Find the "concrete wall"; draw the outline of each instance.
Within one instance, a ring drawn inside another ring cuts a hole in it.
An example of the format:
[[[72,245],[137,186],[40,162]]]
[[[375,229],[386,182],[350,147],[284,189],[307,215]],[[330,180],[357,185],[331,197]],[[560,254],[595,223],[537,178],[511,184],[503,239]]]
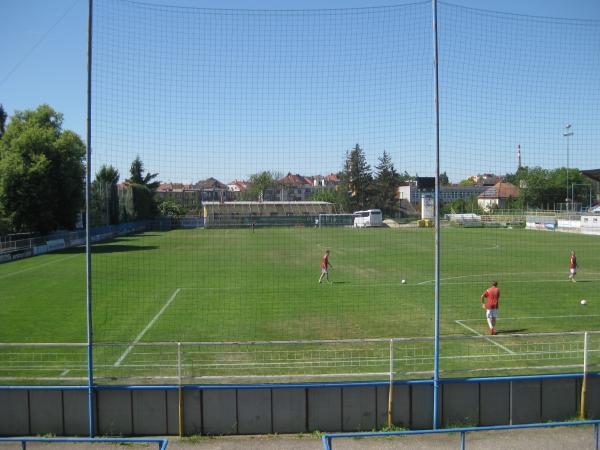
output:
[[[298,433],[318,431],[366,431],[386,427],[387,421],[388,385],[341,385],[337,386],[258,387],[205,389],[190,387],[183,391],[183,426],[185,434],[225,435],[230,434]],[[510,381],[444,382],[441,387],[439,417],[443,426],[472,426],[516,424],[566,420],[578,416],[581,378],[573,377],[517,380]],[[0,435],[87,435],[87,394],[86,390],[8,389],[0,388]],[[130,436],[177,435],[179,426],[178,395],[177,390],[159,389],[146,390],[101,388],[96,393],[96,434]],[[396,426],[418,429],[432,428],[432,386],[428,384],[396,384],[393,393],[393,421]],[[589,377],[587,410],[588,418],[600,419],[600,377]]]

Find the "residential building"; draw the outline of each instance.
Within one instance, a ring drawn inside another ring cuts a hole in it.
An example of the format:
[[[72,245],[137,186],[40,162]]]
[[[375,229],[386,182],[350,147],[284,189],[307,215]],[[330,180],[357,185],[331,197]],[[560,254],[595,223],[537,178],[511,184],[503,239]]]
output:
[[[506,208],[511,200],[518,198],[520,194],[519,188],[510,183],[504,182],[500,182],[482,192],[478,198],[478,204],[484,211],[488,211],[493,208]]]
[[[449,203],[460,198],[465,200],[476,197],[486,190],[486,187],[481,185],[467,186],[462,186],[453,184],[449,185],[441,186],[440,191],[440,201],[442,204]],[[398,198],[401,202],[408,201],[413,205],[420,205],[421,194],[417,189],[416,182],[410,182],[398,187]]]

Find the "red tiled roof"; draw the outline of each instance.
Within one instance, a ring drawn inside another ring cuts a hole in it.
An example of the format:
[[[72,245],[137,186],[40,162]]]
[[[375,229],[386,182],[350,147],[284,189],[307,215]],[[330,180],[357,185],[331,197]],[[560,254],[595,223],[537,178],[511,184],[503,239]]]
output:
[[[517,198],[520,194],[519,188],[510,183],[504,182],[500,182],[495,185],[487,189],[482,193],[479,196],[480,199],[496,199]]]
[[[312,185],[312,181],[310,181],[305,177],[298,174],[294,174],[288,173],[287,175],[279,180],[278,181],[283,184],[294,185]]]

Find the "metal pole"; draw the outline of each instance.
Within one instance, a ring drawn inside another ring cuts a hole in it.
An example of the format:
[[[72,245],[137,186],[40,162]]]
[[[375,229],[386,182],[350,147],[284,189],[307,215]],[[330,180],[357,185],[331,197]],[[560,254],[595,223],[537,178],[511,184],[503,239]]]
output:
[[[178,425],[179,423],[178,429],[180,439],[183,435],[183,406],[182,383],[181,356],[181,342],[177,342],[177,355],[178,375],[178,379],[179,383],[178,388]]]
[[[86,161],[86,191],[85,206],[86,228],[86,303],[87,325],[87,354],[88,376],[88,429],[90,437],[94,437],[95,432],[94,425],[94,416],[93,355],[93,333],[92,310],[92,281],[91,240],[90,208],[91,204],[91,126],[92,104],[91,100],[92,90],[92,48],[93,0],[88,0],[88,27],[87,68],[87,118]]]
[[[460,435],[460,450],[465,450],[465,432],[461,432]]]
[[[566,193],[567,197],[566,200],[567,212],[569,209],[569,168],[570,164],[569,157],[569,137],[574,135],[572,131],[570,131],[572,125],[568,123],[565,127],[565,131],[563,135],[566,139],[567,152],[567,156],[566,179],[567,184],[566,189]]]
[[[580,409],[580,418],[585,420],[586,412],[586,404],[587,382],[588,356],[589,337],[587,331],[584,334],[584,348],[583,371],[583,375],[581,392]]]
[[[390,339],[389,344],[389,381],[388,400],[387,423],[389,428],[391,428],[393,424],[393,413],[392,415],[393,407],[393,384],[394,370],[394,366],[393,339]]]
[[[599,450],[599,426],[600,425],[596,424],[594,426],[594,434],[595,450]]]
[[[434,363],[433,386],[433,429],[438,428],[438,402],[439,380],[439,314],[440,292],[440,230],[439,201],[440,179],[439,181],[440,167],[439,97],[438,66],[438,40],[437,17],[437,0],[432,0],[433,15],[433,36],[434,70],[434,92],[435,114],[435,140],[436,156],[435,179],[435,204],[434,208],[435,214],[435,303],[434,326]]]

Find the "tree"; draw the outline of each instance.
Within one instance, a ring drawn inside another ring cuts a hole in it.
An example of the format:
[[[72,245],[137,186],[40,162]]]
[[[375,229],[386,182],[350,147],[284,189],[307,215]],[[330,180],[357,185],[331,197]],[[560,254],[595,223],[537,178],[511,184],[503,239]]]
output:
[[[121,207],[121,215],[123,220],[141,220],[154,218],[158,213],[158,209],[154,199],[154,194],[156,190],[160,185],[160,181],[153,181],[158,175],[158,173],[149,173],[144,174],[144,166],[138,154],[130,166],[130,178],[126,180],[128,187],[124,195]]]
[[[84,167],[85,145],[78,135],[71,131],[62,129],[63,115],[57,112],[47,105],[41,105],[35,110],[28,110],[15,113],[0,140],[0,216],[4,217],[13,231],[24,231],[46,233],[60,228],[69,229],[74,227],[77,215],[83,206],[84,194]]]
[[[345,198],[345,208],[351,211],[363,209],[367,209],[369,204],[373,178],[370,171],[370,166],[367,164],[364,152],[357,143],[351,151],[347,153],[343,169],[340,175],[342,189],[345,189],[347,194]]]
[[[378,164],[376,167],[376,176],[374,182],[374,204],[386,215],[392,216],[398,208],[397,191],[400,181],[400,177],[395,169],[390,156],[385,150],[382,155],[378,160]]]
[[[270,188],[275,186],[276,182],[273,173],[269,171],[263,171],[250,176],[249,181],[250,185],[246,192],[246,197],[250,200],[255,200],[262,201],[264,198],[265,191]]]
[[[179,203],[173,200],[168,199],[161,202],[158,206],[161,215],[164,216],[174,218],[178,218],[185,215],[185,208]]]
[[[2,104],[0,104],[0,139],[1,139],[5,132],[5,128],[7,116],[7,114],[4,109]]]
[[[103,165],[96,174],[95,179],[92,184],[91,214],[93,225],[110,225],[119,223],[119,207],[118,190],[117,186],[120,176],[118,170],[110,165]]]
[[[444,172],[439,175],[439,181],[441,186],[446,186],[450,184],[449,178],[446,173],[447,172]]]
[[[463,180],[462,179],[459,183],[459,186],[467,187],[468,186],[474,186],[475,184],[475,180],[474,182],[473,178],[468,178]]]
[[[312,201],[321,201],[336,204],[341,206],[344,200],[340,197],[338,189],[333,188],[323,188],[315,191],[309,198]]]
[[[521,194],[520,199],[521,207],[540,208],[554,208],[557,203],[565,203],[566,198],[571,198],[570,186],[575,183],[586,183],[579,170],[574,168],[569,169],[561,168],[550,170],[544,169],[540,167],[520,167],[515,174],[507,174],[504,180],[521,188]],[[578,190],[574,189],[575,197],[573,201],[583,203],[589,201],[586,196],[587,192],[583,189]],[[567,194],[567,171],[568,169],[569,189]]]
[[[158,175],[158,173],[151,174],[149,172],[144,175],[144,166],[138,154],[134,160],[131,165],[130,170],[130,178],[126,181],[131,184],[136,184],[145,186],[149,189],[155,191],[160,185],[160,181],[153,181]]]

